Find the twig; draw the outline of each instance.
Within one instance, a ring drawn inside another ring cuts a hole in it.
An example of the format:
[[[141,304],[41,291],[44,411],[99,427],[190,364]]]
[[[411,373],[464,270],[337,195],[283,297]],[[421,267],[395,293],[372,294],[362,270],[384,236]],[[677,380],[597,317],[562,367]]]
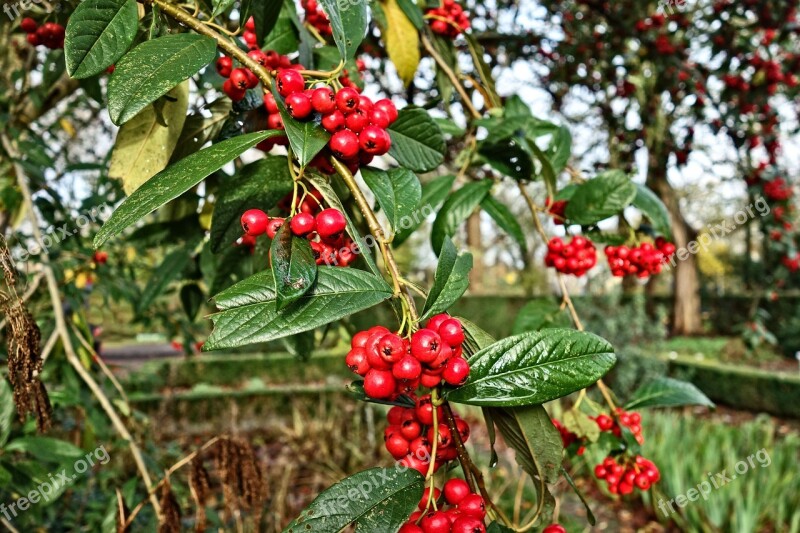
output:
[[[43,365],[44,365],[49,355],[55,346],[60,337],[58,331],[54,330],[49,337],[47,342],[43,348],[40,357]]]
[[[96,351],[81,334],[73,324],[72,328],[75,335],[79,340],[84,348],[92,355],[95,361],[117,390],[126,404],[129,404],[129,400],[121,384],[110,370],[104,361]]]
[[[439,67],[447,76],[450,80],[454,87],[461,97],[463,105],[473,118],[480,118],[481,115],[474,106],[468,94],[461,84],[458,78],[451,68],[446,64],[441,56],[435,49],[427,36],[423,33],[421,37],[423,45]]]
[[[89,372],[84,368],[73,347],[61,303],[61,296],[56,278],[49,260],[48,254],[42,254],[41,259],[44,275],[47,281],[55,322],[55,330],[62,340],[66,356],[68,361],[95,396],[116,430],[124,440],[128,441],[128,446],[145,485],[149,492],[152,482],[143,459],[140,449],[108,398]],[[8,138],[3,134],[0,140],[5,151],[12,160],[17,179],[31,223],[34,237],[38,242],[42,242],[42,236],[31,193],[24,171],[18,162],[19,154]],[[151,502],[160,522],[161,516],[161,509],[158,499],[151,493]]]

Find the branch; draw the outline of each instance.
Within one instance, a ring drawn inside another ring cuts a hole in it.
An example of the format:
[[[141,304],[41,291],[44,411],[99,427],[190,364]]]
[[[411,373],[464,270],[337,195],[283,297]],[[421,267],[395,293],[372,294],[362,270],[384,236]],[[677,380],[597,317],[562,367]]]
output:
[[[236,59],[255,74],[267,90],[272,88],[272,78],[266,69],[256,61],[251,58],[234,43],[218,32],[179,7],[167,3],[162,0],[136,0],[143,5],[157,6],[161,11],[199,34],[213,38],[216,42],[218,47],[230,56]]]
[[[439,67],[447,76],[450,80],[454,87],[461,97],[462,103],[472,117],[476,119],[481,117],[481,115],[474,106],[471,99],[453,71],[445,62],[441,56],[434,48],[426,34],[422,33],[421,36],[423,45]]]
[[[67,360],[95,396],[116,430],[123,439],[127,441],[130,450],[137,467],[148,491],[152,490],[152,482],[143,459],[142,453],[132,436],[107,397],[99,385],[85,368],[74,350],[64,314],[57,280],[53,271],[48,254],[44,252],[41,256],[44,276],[47,282],[53,312],[55,320],[55,329],[62,341]],[[33,235],[38,242],[42,242],[42,236],[31,193],[24,171],[18,162],[19,153],[7,136],[1,135],[0,140],[4,149],[12,160],[17,179],[31,223]],[[160,522],[161,518],[161,508],[155,494],[151,494],[150,500]]]

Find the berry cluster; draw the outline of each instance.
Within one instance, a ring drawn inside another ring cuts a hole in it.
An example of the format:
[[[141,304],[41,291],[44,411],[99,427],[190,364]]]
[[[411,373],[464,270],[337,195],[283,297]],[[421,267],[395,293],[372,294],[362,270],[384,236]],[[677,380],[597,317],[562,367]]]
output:
[[[641,419],[641,415],[637,412],[627,412],[621,408],[617,408],[617,412],[619,424],[608,415],[602,414],[596,417],[595,420],[602,432],[610,432],[617,437],[621,437],[621,431],[620,424],[630,430],[639,444],[644,444],[644,438],[642,434]]]
[[[301,4],[305,12],[305,22],[314,28],[322,37],[332,36],[332,30],[330,22],[327,16],[318,4],[316,0],[302,0]]]
[[[559,432],[562,440],[562,444],[565,449],[569,448],[574,443],[579,443],[579,445],[576,452],[579,456],[584,454],[585,450],[585,439],[581,439],[579,436],[568,429],[556,419],[552,419],[553,424]]]
[[[227,78],[223,85],[223,90],[230,99],[236,102],[241,101],[245,96],[248,89],[255,88],[259,83],[257,76],[249,69],[243,66],[235,68],[232,58],[222,55],[216,62],[216,69],[220,76]],[[293,65],[288,57],[271,50],[264,52],[257,48],[247,52],[249,57],[267,69],[272,70],[281,68],[292,69],[303,69],[302,65]]]
[[[655,240],[655,245],[646,242],[634,247],[623,246],[607,246],[604,251],[606,255],[612,274],[617,277],[632,275],[643,278],[660,273],[663,266],[675,252],[675,245],[660,237]]]
[[[567,274],[573,274],[580,277],[596,265],[597,257],[595,246],[589,239],[579,236],[575,236],[569,243],[565,243],[561,238],[557,237],[552,238],[548,243],[548,251],[545,257],[545,264],[549,267],[553,267],[559,272]]]
[[[390,454],[404,466],[426,474],[429,467],[433,451],[432,446],[434,439],[438,439],[434,468],[435,472],[445,463],[457,458],[456,440],[449,427],[444,421],[442,407],[437,407],[437,426],[434,430],[434,407],[429,394],[415,399],[415,406],[406,408],[397,406],[391,408],[387,416],[388,426],[384,433],[385,447]],[[462,443],[468,441],[470,434],[469,425],[454,413],[454,420]]]
[[[383,99],[374,102],[351,87],[345,87],[334,93],[330,87],[324,86],[306,90],[304,77],[296,70],[284,69],[279,71],[276,80],[278,91],[285,99],[286,110],[296,120],[308,120],[314,118],[317,113],[320,117],[320,123],[325,130],[332,134],[326,150],[347,164],[352,170],[356,170],[360,164],[368,164],[374,156],[386,154],[391,146],[391,139],[386,129],[397,119],[398,111],[391,100]],[[312,163],[325,173],[334,173],[328,161],[328,154],[321,152]],[[265,104],[272,115],[277,107],[271,95],[265,95]]]
[[[627,495],[634,491],[634,487],[643,491],[647,490],[660,479],[660,473],[654,463],[641,456],[637,455],[632,463],[627,464],[618,462],[611,456],[606,457],[603,462],[595,466],[594,471],[596,477],[605,481],[608,489],[612,494]]]
[[[764,193],[768,199],[774,202],[780,202],[789,200],[793,195],[792,186],[788,184],[784,178],[776,178],[764,183],[763,186]]]
[[[318,265],[325,264],[329,265],[348,266],[355,258],[353,243],[345,234],[346,220],[344,216],[338,209],[332,208],[323,209],[318,211],[319,207],[313,208],[309,205],[306,212],[302,211],[289,218],[289,226],[293,235],[308,239]],[[272,239],[287,220],[280,217],[269,217],[264,211],[257,209],[250,209],[241,216],[241,223],[246,237],[254,238],[264,234]]]
[[[471,25],[468,12],[464,11],[462,7],[453,0],[443,0],[441,7],[431,9],[426,12],[426,17],[431,19],[430,26],[432,31],[437,34],[450,38],[454,38],[463,32],[469,29]]]
[[[64,47],[65,31],[65,27],[58,23],[48,22],[40,26],[34,19],[27,17],[20,22],[20,27],[27,35],[26,39],[28,43],[34,46],[43,45],[50,49],[60,49]]]
[[[255,22],[254,17],[251,16],[246,22],[244,27],[244,31],[242,36],[246,44],[250,50],[255,50],[260,49],[255,29]]]
[[[432,317],[425,327],[413,333],[410,338],[403,338],[382,326],[377,326],[358,333],[353,338],[345,362],[352,371],[364,377],[364,389],[367,396],[376,399],[393,399],[402,394],[412,394],[419,386],[434,387],[443,382],[455,386],[463,385],[469,374],[469,365],[462,355],[462,344],[464,340],[464,333],[460,322],[445,313]]]
[[[484,519],[486,515],[485,502],[479,494],[472,493],[467,482],[461,479],[455,478],[445,482],[442,492],[438,489],[434,490],[433,499],[439,501],[444,495],[444,502],[451,507],[446,509],[441,505],[438,510],[431,510],[425,514],[430,496],[430,488],[426,488],[419,504],[419,511],[412,513],[408,520],[400,529],[398,533],[485,533]]]

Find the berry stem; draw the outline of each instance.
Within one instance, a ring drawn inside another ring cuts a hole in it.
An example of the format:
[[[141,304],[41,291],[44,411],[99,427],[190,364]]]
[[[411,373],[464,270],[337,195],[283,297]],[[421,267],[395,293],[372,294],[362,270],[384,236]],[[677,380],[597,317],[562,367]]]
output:
[[[345,182],[367,222],[370,231],[378,241],[387,271],[392,279],[394,290],[394,297],[400,298],[404,308],[404,313],[408,312],[410,317],[410,329],[414,328],[419,321],[415,303],[408,290],[399,271],[397,263],[387,243],[384,231],[369,203],[357,184],[353,175],[347,167],[337,159],[332,156],[331,161],[335,169]]]
[[[433,478],[435,467],[439,436],[439,431],[438,408],[440,402],[439,397],[439,387],[434,387],[431,391],[431,402],[433,407],[432,412],[434,433],[435,437],[432,444],[431,455],[426,476],[426,480],[433,480]],[[433,497],[433,487],[431,482],[431,487],[429,499]]]
[[[172,18],[190,28],[199,34],[213,38],[216,42],[219,49],[237,60],[255,74],[267,90],[272,88],[272,78],[266,69],[250,57],[234,43],[227,39],[219,32],[196,18],[179,7],[169,4],[162,0],[136,0],[143,5],[157,6],[163,12]]]

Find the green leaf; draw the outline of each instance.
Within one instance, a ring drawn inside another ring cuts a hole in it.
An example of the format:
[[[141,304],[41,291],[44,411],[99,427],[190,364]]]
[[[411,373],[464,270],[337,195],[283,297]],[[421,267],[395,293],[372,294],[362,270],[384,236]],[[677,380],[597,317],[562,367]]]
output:
[[[339,50],[342,60],[353,58],[366,33],[368,20],[367,2],[363,0],[319,0],[319,3],[330,20],[333,38]]]
[[[471,369],[469,379],[465,385],[448,393],[448,399],[458,403],[486,406],[514,406],[540,404],[562,397],[593,384],[612,368],[616,360],[612,347],[607,341],[593,334],[566,329],[547,329],[537,332],[529,332],[504,339],[482,350],[469,359]]]
[[[462,317],[457,317],[461,323],[465,334],[465,338],[464,347],[465,351],[469,356],[473,356],[482,350],[495,343],[495,339],[485,331],[470,321]]]
[[[42,461],[50,463],[56,463],[83,458],[85,454],[83,450],[66,441],[53,438],[45,437],[32,436],[30,437],[22,437],[15,439],[7,444],[5,448],[7,452],[14,451],[25,452]]]
[[[434,251],[438,253],[446,237],[454,235],[457,227],[473,213],[487,195],[494,184],[489,178],[479,181],[469,183],[463,186],[448,197],[434,221],[431,233],[431,242]]]
[[[499,522],[492,522],[486,529],[486,533],[514,533],[514,530],[507,527]]]
[[[308,239],[294,237],[288,220],[282,225],[271,245],[271,256],[272,270],[276,285],[276,304],[279,311],[296,301],[311,289],[317,273],[317,265]]]
[[[396,0],[399,6],[418,31],[423,28],[425,24],[422,11],[418,5],[412,0]]]
[[[408,518],[410,514],[416,507],[423,493],[424,478],[417,470],[400,468],[372,468],[346,478],[320,493],[304,511],[284,529],[284,533],[329,533],[339,531],[352,523],[357,523],[356,533],[384,533],[396,531]]]
[[[150,307],[157,297],[161,295],[169,284],[180,276],[182,272],[188,265],[191,259],[191,250],[187,247],[183,247],[172,252],[166,256],[162,262],[153,272],[137,304],[137,311],[140,315]]]
[[[551,154],[550,159],[554,172],[558,174],[563,171],[567,164],[571,155],[572,145],[572,138],[569,129],[564,126],[560,126],[555,132],[551,141],[550,152]]]
[[[549,157],[538,147],[534,141],[529,139],[527,143],[528,147],[539,162],[539,167],[537,170],[537,176],[541,176],[545,183],[548,196],[552,197],[556,194],[557,176]]]
[[[66,69],[69,75],[78,79],[90,77],[103,71],[122,57],[133,42],[138,28],[138,12],[136,0],[85,0],[78,5],[69,18],[66,29],[65,46]]]
[[[715,404],[701,391],[691,383],[666,377],[659,377],[645,384],[635,391],[632,397],[625,407],[627,410],[654,407],[673,407],[689,405],[699,405],[714,408]]]
[[[503,110],[503,116],[507,118],[523,118],[528,119],[533,117],[530,109],[526,103],[522,99],[519,95],[514,94],[505,99]]]
[[[527,244],[524,231],[519,223],[518,219],[509,209],[506,205],[496,200],[493,196],[487,195],[481,202],[482,209],[496,222],[498,226],[516,241],[520,245],[523,255],[527,254]]]
[[[633,200],[632,205],[640,210],[651,222],[656,233],[660,234],[670,241],[672,237],[671,230],[670,215],[666,207],[660,198],[650,189],[646,186],[641,184],[636,184],[636,194]]]
[[[427,172],[433,170],[443,162],[446,149],[444,137],[438,126],[424,109],[410,106],[400,110],[397,120],[388,129],[392,142],[389,154],[397,160],[400,165],[416,172]]]
[[[469,285],[469,273],[473,265],[473,256],[467,252],[459,255],[451,240],[445,239],[440,254],[433,285],[426,300],[420,320],[426,320],[434,315],[445,311],[465,293]]]
[[[511,333],[515,335],[529,331],[536,331],[548,327],[566,327],[568,324],[568,320],[558,304],[549,299],[539,299],[528,301],[518,313]]]
[[[250,209],[260,209],[266,212],[293,190],[293,181],[288,169],[287,157],[282,156],[271,156],[252,162],[239,169],[234,176],[223,178],[214,208],[211,226],[211,248],[214,254],[231,245],[241,236],[243,231],[240,224],[241,214]]]
[[[519,139],[514,136],[510,136],[501,139],[489,138],[481,142],[478,149],[479,155],[492,167],[503,174],[517,180],[530,180],[534,170],[533,160]]]
[[[581,185],[577,188],[566,208],[565,216],[572,223],[583,225],[594,224],[619,213],[633,201],[637,193],[637,187],[624,172],[617,170],[611,170],[603,173]]]
[[[0,377],[0,450],[6,442],[10,433],[14,418],[16,414],[15,405],[13,399],[13,393],[9,384],[4,377]]]
[[[213,298],[220,312],[210,316],[216,328],[204,345],[204,350],[228,348],[273,340],[318,327],[371,307],[390,297],[393,291],[383,279],[363,271],[347,268],[320,266],[318,270],[316,282],[310,291],[296,302],[281,311],[276,310],[275,280],[271,271],[263,271],[231,287]]]
[[[307,165],[327,144],[331,135],[321,127],[319,123],[314,120],[302,121],[295,120],[286,110],[283,99],[277,91],[277,84],[274,84],[272,90],[284,124],[286,134],[295,157],[299,162],[303,166]]]
[[[233,6],[236,0],[211,0],[214,7],[211,17],[215,18]],[[248,20],[246,19],[250,17],[244,17],[243,20]]]
[[[508,407],[504,408],[492,407],[486,409],[491,413],[491,417],[507,444],[516,451],[516,462],[534,479],[544,480],[547,484],[558,482],[562,461],[563,447],[560,433],[545,410],[540,404],[522,407]]]
[[[182,286],[180,292],[180,298],[182,306],[190,322],[194,322],[195,319],[202,305],[205,300],[205,296],[203,292],[197,284],[193,283]]]
[[[262,43],[262,49],[273,50],[280,54],[288,54],[298,50],[300,44],[298,36],[298,28],[293,21],[293,16],[296,16],[295,7],[294,3],[284,2],[279,12],[278,17],[274,25],[264,39],[259,41]],[[252,4],[260,0],[248,0]]]
[[[565,428],[579,437],[588,439],[591,442],[596,442],[600,435],[600,429],[596,422],[585,413],[574,408],[564,412],[562,416],[562,421]]]
[[[176,198],[190,189],[256,144],[275,135],[282,135],[283,131],[266,131],[239,136],[208,147],[183,159],[163,170],[146,182],[123,202],[114,212],[95,236],[94,247],[98,248],[109,239],[121,233],[124,229],[168,202]]]
[[[247,21],[249,16],[253,16],[255,24],[255,30],[258,43],[263,44],[266,38],[274,28],[281,15],[283,0],[245,0],[243,3],[243,10],[245,15],[242,20]],[[266,49],[275,49],[268,47]]]
[[[148,105],[165,94],[175,86],[193,75],[216,58],[216,42],[211,38],[195,34],[181,33],[162,37],[142,43],[129,52],[116,64],[116,68],[108,83],[108,107],[111,119],[114,124],[120,125],[128,121]]]
[[[402,227],[395,235],[392,241],[394,247],[400,246],[421,224],[425,216],[434,212],[445,200],[449,194],[456,177],[452,175],[444,175],[436,178],[422,186],[421,198],[415,211],[414,223],[409,227]]]
[[[204,145],[218,136],[225,122],[229,118],[231,110],[231,100],[227,97],[218,99],[205,106],[202,110],[187,116],[171,158],[171,163],[181,159],[199,150]],[[203,111],[211,115],[206,117]]]
[[[402,168],[394,168],[387,171],[364,166],[361,170],[362,178],[374,194],[381,208],[386,215],[394,232],[405,225],[421,200],[421,186],[419,180],[415,174],[409,170]]]

